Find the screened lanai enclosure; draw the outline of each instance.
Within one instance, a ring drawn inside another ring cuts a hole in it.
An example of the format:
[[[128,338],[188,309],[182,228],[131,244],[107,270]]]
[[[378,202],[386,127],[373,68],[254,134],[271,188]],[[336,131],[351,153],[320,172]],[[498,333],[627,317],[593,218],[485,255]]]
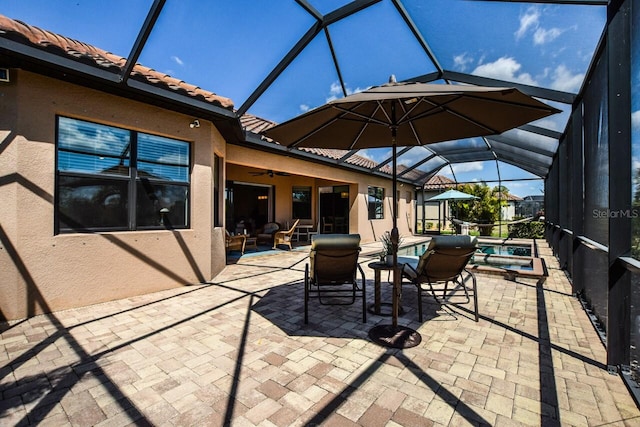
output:
[[[607,367],[633,384],[640,378],[640,40],[640,0],[569,0],[509,1],[491,0],[301,0],[210,2],[178,0],[118,0],[102,2],[24,0],[0,3],[0,14],[77,39],[127,59],[120,67],[86,67],[43,48],[29,46],[5,33],[0,35],[0,54],[25,67],[54,69],[69,80],[87,78],[103,90],[181,109],[216,124],[227,142],[315,162],[330,162],[312,149],[287,149],[260,134],[266,128],[281,123],[329,101],[387,82],[391,74],[399,81],[503,87],[513,87],[557,109],[560,113],[497,135],[408,147],[398,141],[398,181],[419,192],[433,176],[442,175],[457,183],[484,182],[492,186],[501,184],[520,197],[544,195],[546,237],[607,348]],[[177,88],[162,87],[138,78],[133,71],[138,63],[235,101],[233,110],[202,102]],[[391,147],[342,152],[329,163],[388,178]],[[350,161],[355,155],[371,161],[367,163]]]

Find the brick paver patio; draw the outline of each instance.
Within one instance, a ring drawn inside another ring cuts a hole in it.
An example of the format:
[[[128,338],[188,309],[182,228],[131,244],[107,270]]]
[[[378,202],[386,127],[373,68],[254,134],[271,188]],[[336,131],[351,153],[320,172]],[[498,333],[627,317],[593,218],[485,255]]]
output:
[[[619,376],[608,374],[604,348],[545,243],[540,249],[546,259],[550,277],[541,288],[532,280],[507,281],[498,276],[478,275],[481,320],[476,324],[467,312],[425,303],[425,322],[418,323],[414,288],[405,287],[400,324],[419,330],[423,341],[416,347],[402,350],[382,348],[368,340],[368,329],[379,323],[389,323],[389,319],[371,314],[363,325],[358,306],[321,306],[313,301],[309,326],[303,323],[302,283],[307,252],[302,250],[265,255],[247,254],[211,282],[0,325],[0,425],[101,426],[154,425],[159,426],[408,426],[519,425],[606,426],[640,425],[640,412]],[[373,272],[365,268],[370,259],[361,258],[368,281],[368,300],[373,301]],[[383,298],[390,299],[389,286],[383,284]]]

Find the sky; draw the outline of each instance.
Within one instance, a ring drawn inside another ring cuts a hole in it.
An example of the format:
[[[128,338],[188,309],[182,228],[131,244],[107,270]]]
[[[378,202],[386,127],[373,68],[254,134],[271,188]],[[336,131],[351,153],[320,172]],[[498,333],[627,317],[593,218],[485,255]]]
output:
[[[443,69],[575,93],[580,89],[606,20],[606,6],[553,5],[465,0],[403,0],[404,5]],[[232,99],[237,109],[243,107],[261,82],[314,24],[312,16],[293,0],[236,0],[232,1],[168,0],[139,59],[140,63]],[[335,23],[315,37],[264,93],[248,108],[248,112],[276,122],[285,121],[344,94],[329,46],[329,39],[333,46],[347,95],[386,82],[392,74],[401,81],[436,71],[436,67],[410,32],[390,0],[382,0],[374,6]],[[124,57],[128,55],[153,0],[0,0],[0,14],[94,45]],[[454,165],[455,178],[461,182],[498,180],[495,162],[474,162]],[[505,182],[511,193],[522,197],[532,194],[542,194],[542,181]],[[562,132],[567,123],[569,106],[549,102],[566,112],[534,123]],[[327,14],[349,2],[344,0],[309,0],[319,13]],[[509,165],[500,164],[501,179],[531,179],[535,176]],[[378,163],[390,156],[390,150],[377,149],[360,152]],[[420,159],[421,150],[412,150],[404,159],[408,164]],[[453,178],[450,167],[439,172]]]

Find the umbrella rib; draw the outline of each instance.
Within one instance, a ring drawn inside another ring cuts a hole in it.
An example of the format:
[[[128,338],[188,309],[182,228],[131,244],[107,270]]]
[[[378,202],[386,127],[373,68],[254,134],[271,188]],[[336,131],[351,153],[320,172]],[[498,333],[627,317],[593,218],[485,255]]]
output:
[[[343,117],[348,114],[354,115],[361,118],[365,119],[362,127],[353,141],[347,148],[352,151],[357,144],[367,127],[371,123],[375,123],[380,124],[385,126],[389,126],[389,124],[379,120],[374,119],[373,117],[381,108],[386,117],[388,118],[386,112],[383,107],[382,109],[382,105],[379,101],[376,108],[370,116],[366,116],[348,109],[343,108],[336,105],[332,106],[338,110],[344,112],[339,116]],[[358,103],[354,108],[362,104],[363,103]]]
[[[288,147],[293,148],[295,148],[305,140],[326,127],[330,125],[337,120],[338,120],[338,117],[335,117],[330,120],[316,128],[312,130],[300,138],[289,144],[288,143]]]
[[[410,120],[407,122],[416,141],[416,145],[421,146],[425,145],[422,141],[420,137],[419,137],[412,120]],[[399,104],[403,110],[404,113],[398,122],[398,123],[402,123],[404,118],[408,116],[419,104],[420,103],[417,103],[409,109],[405,111],[405,107],[404,103],[400,102]]]
[[[332,105],[332,107],[344,113],[335,119],[344,117],[347,113],[363,119],[366,124],[371,123],[375,123],[387,126],[391,125],[390,124],[390,120],[384,109],[382,109],[386,116],[389,121],[387,122],[377,119],[371,116],[365,115],[343,107],[336,105]],[[374,113],[374,114],[382,107],[379,101],[378,105]],[[354,108],[360,106],[365,102],[362,102],[357,104]]]
[[[341,114],[332,118],[309,132],[292,143],[288,144],[288,147],[295,148],[299,145],[304,141],[323,129],[337,121],[341,119],[347,114],[352,114],[366,119],[367,117],[360,114],[344,108],[333,105],[331,107],[343,112]],[[374,120],[368,120],[363,128],[360,132],[358,138],[362,133],[368,122],[378,122]],[[353,107],[356,108],[364,103],[360,102]],[[386,125],[383,121],[381,123]]]
[[[423,97],[419,101],[432,105],[441,111],[434,112],[433,110],[426,111],[420,115],[410,118],[410,120],[414,120],[441,112],[448,112],[457,116],[464,120],[474,124],[496,134],[502,133],[503,131],[491,128],[482,123],[475,120],[470,117],[458,112],[451,108],[447,107],[447,105],[463,97],[462,94],[445,103],[440,104],[434,101],[432,98],[428,99]],[[480,96],[466,95],[465,98],[473,98],[485,102],[503,105],[509,105],[514,107],[523,108],[531,110],[549,112],[549,107],[530,105],[519,102],[488,98]]]
[[[403,124],[409,122],[425,117],[436,114],[447,112],[456,116],[488,131],[494,134],[499,134],[503,131],[489,127],[482,123],[454,110],[447,105],[462,98],[462,95],[458,95],[445,103],[438,103],[433,100],[433,98],[421,97],[418,103],[426,103],[436,108],[434,108],[412,117],[408,117],[411,111],[410,109],[399,121],[399,124]],[[549,111],[549,107],[530,105],[519,102],[504,100],[493,99],[480,96],[476,96],[465,94],[464,97],[476,99],[484,102],[495,103],[538,111]]]
[[[451,100],[442,104],[437,103],[430,99],[422,98],[421,97],[420,102],[426,103],[435,107],[416,116],[410,118],[410,121],[412,121],[425,117],[437,114],[444,113],[448,113],[456,116],[462,119],[479,127],[484,129],[492,134],[498,134],[502,132],[492,128],[469,117],[458,112],[451,108],[446,105],[452,102],[461,98],[461,95]]]
[[[531,110],[540,111],[548,113],[554,113],[555,108],[549,106],[543,103],[539,103],[539,105],[533,105],[520,102],[513,100],[505,100],[489,98],[476,95],[471,95],[467,94],[466,97],[480,100],[488,102],[497,103],[504,105],[505,104],[520,108],[525,108]],[[516,89],[511,89],[508,91],[513,91]]]
[[[355,146],[364,132],[367,127],[368,123],[366,122],[365,122],[351,144],[350,144],[348,148],[349,150],[353,150]]]

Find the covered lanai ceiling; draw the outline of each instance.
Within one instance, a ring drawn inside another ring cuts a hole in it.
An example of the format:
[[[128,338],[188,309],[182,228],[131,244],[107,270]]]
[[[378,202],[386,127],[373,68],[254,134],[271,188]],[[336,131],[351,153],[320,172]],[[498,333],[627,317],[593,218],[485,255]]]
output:
[[[0,3],[0,14],[96,46],[127,59],[115,74],[79,70],[108,85],[144,90],[133,76],[135,62],[233,100],[235,115],[242,118],[239,138],[266,148],[270,143],[257,135],[267,125],[282,122],[337,97],[385,83],[393,73],[397,80],[516,87],[564,112],[496,136],[444,142],[421,147],[399,148],[400,179],[420,186],[436,173],[448,175],[458,181],[528,180],[546,176],[573,103],[585,79],[606,21],[606,0],[569,0],[528,2],[472,0],[330,0],[222,1],[170,0],[56,1],[21,0]],[[336,155],[338,162],[362,168],[363,162],[347,161],[350,155],[371,160],[371,171],[378,174],[390,161],[391,149],[368,149]],[[0,33],[0,48],[43,61],[50,59],[32,52],[15,52],[16,48],[3,41]],[[204,113],[229,119],[229,114],[221,108],[194,106]],[[162,89],[150,92],[162,96]]]

